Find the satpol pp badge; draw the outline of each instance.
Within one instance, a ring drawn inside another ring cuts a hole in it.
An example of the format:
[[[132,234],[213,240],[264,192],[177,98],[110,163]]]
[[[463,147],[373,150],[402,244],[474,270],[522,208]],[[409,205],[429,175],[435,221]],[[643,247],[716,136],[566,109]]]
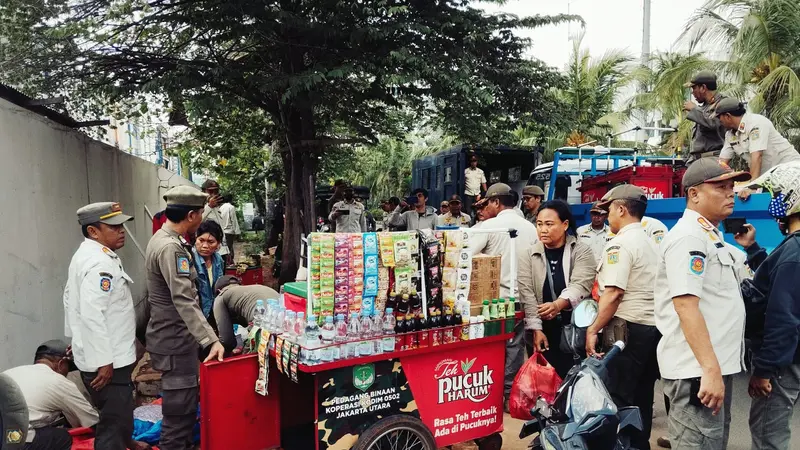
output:
[[[190,275],[190,269],[189,260],[187,256],[183,255],[176,255],[176,261],[177,273],[183,275]]]

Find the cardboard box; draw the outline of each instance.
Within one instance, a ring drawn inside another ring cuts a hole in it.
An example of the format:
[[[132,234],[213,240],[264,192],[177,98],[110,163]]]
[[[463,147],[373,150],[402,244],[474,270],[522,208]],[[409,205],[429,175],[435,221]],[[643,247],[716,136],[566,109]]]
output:
[[[472,305],[480,305],[483,300],[490,300],[499,297],[500,291],[500,270],[501,256],[477,255],[473,257],[473,265],[471,274],[470,285],[469,300]]]

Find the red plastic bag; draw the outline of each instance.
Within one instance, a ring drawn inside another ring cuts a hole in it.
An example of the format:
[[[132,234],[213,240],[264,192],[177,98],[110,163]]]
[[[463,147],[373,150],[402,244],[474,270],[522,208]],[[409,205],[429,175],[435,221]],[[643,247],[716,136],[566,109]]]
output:
[[[514,418],[524,420],[532,419],[530,412],[535,406],[537,400],[540,396],[550,404],[554,401],[558,388],[562,381],[555,369],[540,352],[535,352],[523,365],[515,378],[509,398],[509,405],[510,415]]]

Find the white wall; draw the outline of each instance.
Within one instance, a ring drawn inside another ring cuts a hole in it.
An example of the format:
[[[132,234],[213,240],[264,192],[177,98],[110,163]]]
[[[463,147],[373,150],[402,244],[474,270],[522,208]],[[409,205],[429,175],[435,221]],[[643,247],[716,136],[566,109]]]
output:
[[[0,99],[0,211],[4,212],[0,218],[0,371],[21,364],[30,363],[37,346],[45,340],[64,337],[62,294],[71,257],[83,239],[76,217],[77,209],[89,203],[101,201],[119,201],[125,212],[136,218],[128,227],[144,249],[151,235],[151,222],[145,211],[146,205],[153,214],[163,209],[163,193],[171,187],[191,182],[167,170],[89,138],[83,134],[50,121],[43,117]],[[134,280],[133,293],[135,298],[144,291],[144,261],[129,235],[125,247],[118,252],[128,273]]]

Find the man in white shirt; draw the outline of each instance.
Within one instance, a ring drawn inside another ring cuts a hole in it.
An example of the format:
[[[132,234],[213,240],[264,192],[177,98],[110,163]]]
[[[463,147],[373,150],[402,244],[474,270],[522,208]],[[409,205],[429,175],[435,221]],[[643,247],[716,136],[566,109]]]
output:
[[[135,315],[130,287],[132,280],[124,270],[120,258],[115,252],[125,245],[125,232],[123,224],[133,218],[123,213],[119,203],[105,202],[87,205],[76,211],[85,239],[71,259],[63,298],[65,314],[65,334],[72,337],[72,348],[76,366],[81,372],[81,377],[94,403],[100,411],[100,421],[97,427],[96,446],[103,449],[124,450],[130,444],[133,428],[133,406],[131,376],[136,360],[135,331]]]
[[[227,263],[231,264],[235,263],[234,244],[236,236],[241,234],[240,226],[238,220],[235,206],[231,203],[233,199],[231,194],[226,194],[223,198],[223,202],[218,209],[221,217],[222,223],[220,223],[225,237],[225,242],[229,252],[228,254]]]
[[[517,275],[512,272],[511,245],[515,247],[516,262],[515,268],[520,266],[519,259],[530,258],[532,245],[538,240],[536,228],[532,223],[516,214],[513,210],[516,203],[513,191],[506,183],[495,183],[487,190],[483,208],[483,214],[486,220],[481,224],[481,228],[490,229],[516,229],[516,237],[512,239],[509,233],[475,233],[470,236],[469,248],[473,254],[483,253],[489,255],[502,255],[501,264],[500,297],[505,298],[516,299],[518,292],[511,292],[511,279]],[[515,336],[506,343],[505,378],[505,397],[508,398],[515,377],[524,362],[524,325],[521,321],[515,328]]]
[[[608,212],[598,207],[598,202],[594,202],[590,211],[591,222],[578,228],[577,231],[579,241],[589,245],[592,249],[596,260],[598,260],[603,256],[604,250],[611,229],[606,225],[607,213]]]
[[[469,166],[465,170],[465,192],[466,200],[468,205],[478,200],[481,193],[487,191],[487,180],[484,171],[478,167],[478,157],[475,155],[471,155],[469,161]]]
[[[207,179],[201,186],[202,191],[208,195],[208,201],[204,208],[204,211],[202,217],[204,221],[207,220],[214,221],[222,227],[224,222],[220,208],[223,203],[219,185],[215,180]],[[218,251],[218,252],[223,259],[227,260],[230,250],[226,242],[222,242]]]
[[[736,154],[746,160],[749,166],[749,171],[752,177],[756,178],[778,164],[800,160],[800,155],[790,142],[777,131],[769,119],[761,115],[747,112],[743,104],[734,98],[726,98],[719,102],[716,109],[716,114],[720,122],[727,130],[724,145],[719,158],[727,164]],[[739,196],[742,200],[746,200],[752,192],[749,188],[744,188],[739,192]]]
[[[81,393],[75,384],[67,379],[71,362],[68,357],[69,349],[66,343],[54,339],[37,347],[33,364],[15,367],[1,374],[16,384],[27,405],[28,413],[28,431],[24,450],[71,450],[72,439],[66,428],[59,428],[64,419],[71,427],[91,427],[98,423],[98,414]],[[12,437],[3,435],[3,441]]]
[[[654,296],[655,306],[655,324],[663,336],[658,346],[657,355],[665,393],[669,400],[669,428],[672,448],[701,448],[709,450],[726,449],[729,433],[733,376],[743,370],[745,310],[739,284],[745,275],[745,254],[724,241],[717,225],[734,211],[734,181],[746,181],[751,177],[745,172],[735,172],[723,162],[710,158],[701,158],[694,162],[685,173],[682,183],[686,190],[687,208],[681,218],[661,242]]]

